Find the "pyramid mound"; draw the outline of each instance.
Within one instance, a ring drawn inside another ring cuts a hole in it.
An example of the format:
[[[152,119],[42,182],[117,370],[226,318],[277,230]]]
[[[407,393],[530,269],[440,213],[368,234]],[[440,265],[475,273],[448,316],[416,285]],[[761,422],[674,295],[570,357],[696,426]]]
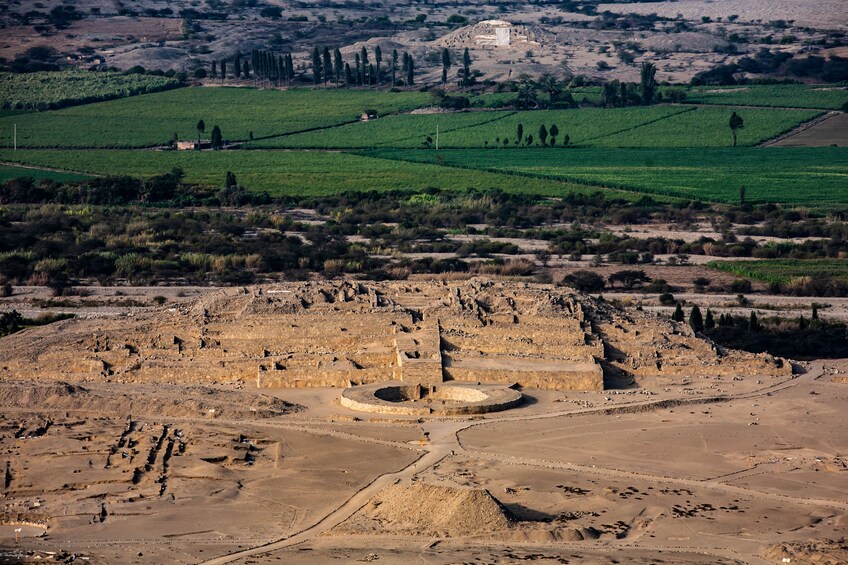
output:
[[[750,377],[784,377],[791,374],[790,364],[770,356],[724,349],[693,333],[690,327],[636,311],[626,310],[563,287],[474,279],[460,282],[364,282],[328,281],[223,289],[188,302],[114,318],[73,319],[30,329],[3,338],[0,350],[0,380],[52,380],[72,383],[89,382],[163,383],[207,385],[230,384],[260,388],[283,387],[346,387],[392,380],[434,385],[449,380],[506,384],[553,390],[596,390],[633,382],[645,386],[662,385],[675,378]]]
[[[485,535],[510,529],[514,521],[510,512],[485,489],[435,485],[415,482],[407,484],[396,484],[386,487],[362,508],[335,529],[337,533],[347,533],[366,534],[373,531],[384,533],[441,537],[459,537],[475,535]]]
[[[499,49],[525,49],[554,44],[557,36],[536,25],[515,24],[502,20],[486,20],[459,29],[449,33],[433,42],[436,46],[453,49],[470,48]]]

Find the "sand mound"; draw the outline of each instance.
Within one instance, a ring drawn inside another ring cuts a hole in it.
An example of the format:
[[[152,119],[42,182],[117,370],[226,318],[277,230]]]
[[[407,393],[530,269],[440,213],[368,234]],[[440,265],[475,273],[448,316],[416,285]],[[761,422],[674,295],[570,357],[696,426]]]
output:
[[[848,563],[848,538],[842,538],[838,540],[821,540],[806,542],[792,542],[776,544],[768,548],[763,555],[766,559],[776,563],[784,563],[788,562],[795,563],[830,565],[836,565]]]
[[[336,528],[337,532],[364,534],[374,531],[401,534],[440,537],[459,537],[473,535],[484,535],[509,529],[514,520],[510,512],[485,489],[477,489],[416,483],[392,485],[384,489],[354,515]]]
[[[0,383],[0,406],[9,406],[22,409],[47,412],[60,411],[108,413],[121,417],[134,416],[172,417],[206,417],[232,419],[250,419],[275,417],[299,410],[298,406],[270,396],[244,393],[239,391],[226,391],[202,386],[180,387],[167,386],[163,387],[135,386],[119,385],[97,384],[83,386],[62,382],[48,383],[12,381]]]

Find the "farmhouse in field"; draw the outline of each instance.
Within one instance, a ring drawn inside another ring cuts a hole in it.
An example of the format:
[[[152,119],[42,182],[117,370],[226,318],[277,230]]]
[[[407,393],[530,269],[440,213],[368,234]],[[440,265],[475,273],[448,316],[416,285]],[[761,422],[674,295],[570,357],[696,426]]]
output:
[[[211,140],[189,140],[181,140],[176,142],[176,150],[212,150]],[[225,149],[229,148],[231,144],[229,140],[222,140],[222,144],[221,148]]]
[[[196,150],[211,149],[211,140],[183,140],[177,142],[176,146],[177,150]]]

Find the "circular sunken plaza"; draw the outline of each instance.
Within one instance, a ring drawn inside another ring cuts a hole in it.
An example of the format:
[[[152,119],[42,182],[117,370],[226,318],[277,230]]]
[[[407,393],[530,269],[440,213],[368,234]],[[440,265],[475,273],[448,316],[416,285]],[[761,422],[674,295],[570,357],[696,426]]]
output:
[[[342,392],[340,400],[341,405],[354,410],[376,413],[419,416],[426,415],[436,415],[447,416],[481,414],[505,410],[519,405],[523,399],[521,392],[507,386],[452,382],[448,384],[423,385],[397,381],[386,382],[347,388]]]

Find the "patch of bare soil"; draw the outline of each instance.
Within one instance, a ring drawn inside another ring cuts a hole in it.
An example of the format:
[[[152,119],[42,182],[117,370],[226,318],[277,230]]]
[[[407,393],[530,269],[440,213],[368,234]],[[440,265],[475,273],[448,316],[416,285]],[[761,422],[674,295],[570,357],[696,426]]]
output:
[[[827,118],[810,127],[802,129],[770,145],[786,147],[814,147],[837,146],[843,147],[848,146],[848,113],[834,113]]]

